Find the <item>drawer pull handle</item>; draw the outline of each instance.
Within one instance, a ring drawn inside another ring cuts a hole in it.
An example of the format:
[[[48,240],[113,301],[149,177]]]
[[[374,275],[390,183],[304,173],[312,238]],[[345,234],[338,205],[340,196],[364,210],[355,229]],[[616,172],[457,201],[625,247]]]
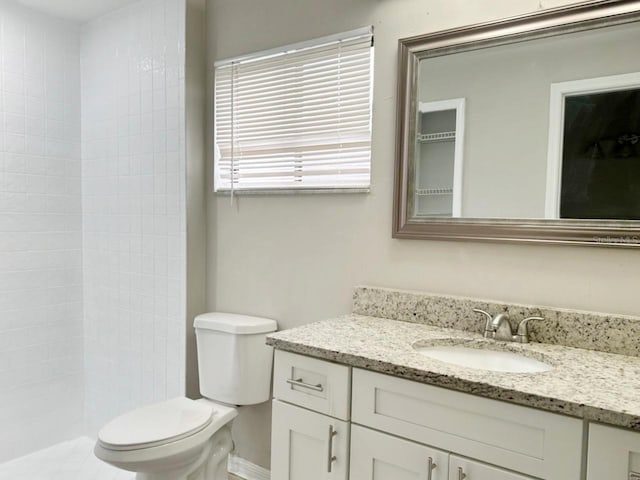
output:
[[[327,464],[327,472],[330,473],[332,472],[332,466],[333,462],[337,460],[337,457],[333,455],[333,439],[337,434],[338,432],[334,430],[333,426],[331,424],[329,427],[328,449]]]
[[[324,388],[322,384],[319,384],[321,383],[315,385],[303,382],[301,377],[298,379],[287,379],[286,382],[287,383],[293,386],[296,386],[301,387],[320,392],[323,392]]]
[[[462,467],[458,467],[458,480],[463,480],[468,477],[466,475],[464,472]]]
[[[437,466],[436,462],[435,464],[432,457],[428,457],[428,475],[427,480],[432,480],[432,473],[433,471]]]

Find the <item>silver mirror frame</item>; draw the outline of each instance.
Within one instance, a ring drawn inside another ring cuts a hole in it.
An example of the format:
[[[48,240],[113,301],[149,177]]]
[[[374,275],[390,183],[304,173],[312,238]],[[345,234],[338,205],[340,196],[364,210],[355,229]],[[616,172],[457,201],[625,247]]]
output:
[[[392,237],[410,239],[455,240],[501,242],[525,244],[560,244],[629,247],[640,247],[640,221],[509,219],[415,219],[409,218],[411,185],[413,181],[414,148],[416,137],[417,81],[419,60],[426,58],[540,38],[640,21],[640,0],[592,0],[572,5],[492,22],[447,30],[399,40],[397,133]]]

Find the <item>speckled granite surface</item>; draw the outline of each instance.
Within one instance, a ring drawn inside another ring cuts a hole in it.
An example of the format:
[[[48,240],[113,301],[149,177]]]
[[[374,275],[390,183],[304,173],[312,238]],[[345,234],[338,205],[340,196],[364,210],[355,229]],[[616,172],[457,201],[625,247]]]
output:
[[[494,314],[505,311],[509,312],[514,328],[518,321],[530,316],[543,316],[545,321],[529,322],[530,341],[627,355],[640,356],[640,318],[627,316],[600,314],[596,313],[501,303],[464,297],[446,296],[415,292],[363,286],[355,288],[353,300],[353,313],[357,314],[456,329],[480,333],[484,330],[485,317],[472,311],[475,307]]]
[[[525,345],[484,340],[479,334],[414,323],[357,315],[347,316],[315,323],[269,335],[267,343],[277,348],[464,392],[591,420],[633,429],[640,431],[640,358],[561,346],[536,343]],[[462,342],[478,348],[495,348],[523,354],[552,364],[555,368],[548,372],[529,374],[502,373],[459,367],[428,358],[416,352],[412,346],[416,343]]]

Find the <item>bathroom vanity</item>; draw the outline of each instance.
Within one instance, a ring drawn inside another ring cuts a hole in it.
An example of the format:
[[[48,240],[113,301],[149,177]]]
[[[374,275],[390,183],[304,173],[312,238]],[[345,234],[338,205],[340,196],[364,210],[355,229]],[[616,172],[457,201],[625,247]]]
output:
[[[276,354],[275,399],[273,410],[273,452],[272,474],[274,479],[309,478],[309,466],[317,464],[317,478],[340,478],[367,479],[384,478],[397,480],[420,478],[436,480],[470,478],[493,480],[511,480],[531,478],[579,478],[581,462],[582,422],[577,419],[452,391],[358,368],[353,368],[279,350]],[[289,383],[293,374],[297,383]]]
[[[273,480],[324,479],[520,480],[529,479],[562,480],[628,480],[640,469],[640,357],[582,349],[564,345],[535,343],[523,345],[484,339],[475,331],[450,329],[420,322],[437,317],[445,321],[468,299],[449,298],[440,303],[445,307],[426,312],[420,312],[420,302],[410,302],[406,297],[393,299],[397,310],[413,309],[417,323],[355,314],[272,334],[267,341],[276,348],[274,379],[272,451],[272,476]],[[536,373],[501,372],[462,367],[429,358],[419,351],[423,346],[446,344],[508,353],[545,362],[553,368]],[[562,329],[562,319],[576,312],[560,312],[553,322]],[[354,311],[367,310],[366,302],[357,302]],[[633,319],[627,319],[632,329],[638,326]],[[542,326],[531,334],[544,335]],[[473,322],[484,323],[470,313]],[[473,325],[461,323],[463,329]]]

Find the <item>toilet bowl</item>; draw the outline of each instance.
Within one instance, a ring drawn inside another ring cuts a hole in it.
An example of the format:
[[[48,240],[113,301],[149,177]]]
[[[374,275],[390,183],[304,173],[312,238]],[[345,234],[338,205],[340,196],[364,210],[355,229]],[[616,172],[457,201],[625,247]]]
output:
[[[237,415],[237,409],[217,404],[204,398],[196,401],[181,397],[134,410],[114,419],[100,431],[94,452],[97,457],[106,462],[119,468],[137,473],[136,480],[222,480],[227,478],[226,465],[227,456],[233,447],[230,429],[231,422]]]
[[[117,417],[100,430],[94,451],[98,458],[114,466],[137,473],[136,480],[227,480],[227,458],[233,447],[230,428],[231,423],[238,413],[231,405],[251,405],[269,401],[273,354],[273,349],[265,344],[266,334],[277,329],[277,323],[271,319],[241,315],[215,312],[197,316],[194,325],[196,331],[200,392],[205,398],[194,400],[183,397],[176,398],[137,409]]]

